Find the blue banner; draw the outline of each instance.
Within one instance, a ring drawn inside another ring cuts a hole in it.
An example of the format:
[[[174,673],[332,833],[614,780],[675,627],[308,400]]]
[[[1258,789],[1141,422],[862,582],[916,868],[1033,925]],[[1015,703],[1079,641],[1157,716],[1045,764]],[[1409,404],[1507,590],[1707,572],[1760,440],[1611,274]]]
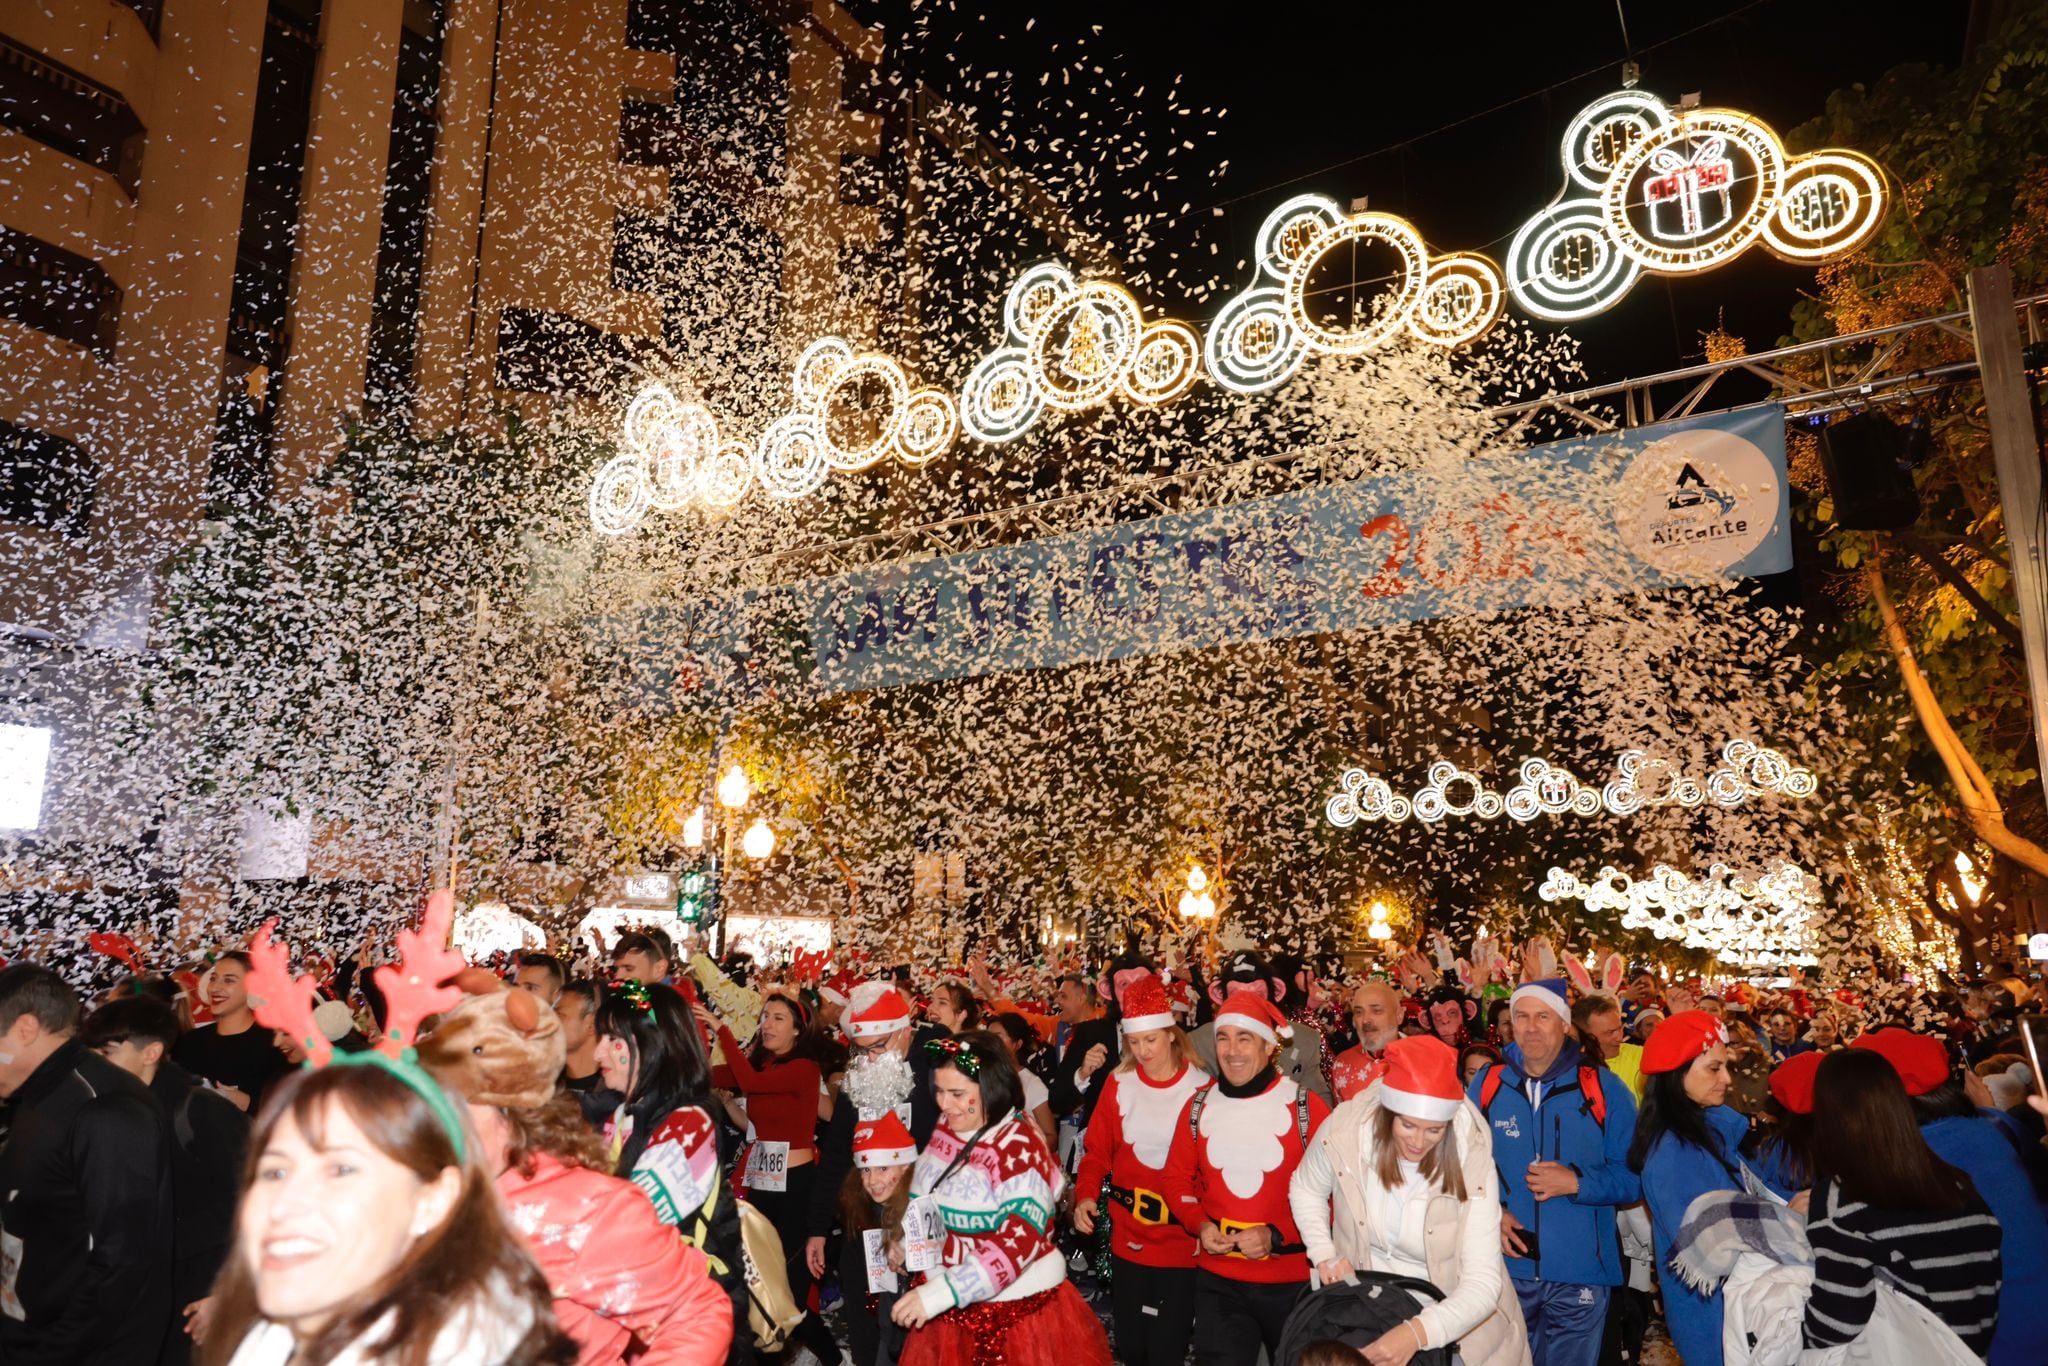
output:
[[[1792,566],[1783,410],[1774,405],[1461,461],[1440,471],[1412,471],[793,585],[778,591],[810,625],[819,686],[846,691],[1465,615],[1486,615],[1532,606],[1562,606],[1596,596],[1783,572]]]

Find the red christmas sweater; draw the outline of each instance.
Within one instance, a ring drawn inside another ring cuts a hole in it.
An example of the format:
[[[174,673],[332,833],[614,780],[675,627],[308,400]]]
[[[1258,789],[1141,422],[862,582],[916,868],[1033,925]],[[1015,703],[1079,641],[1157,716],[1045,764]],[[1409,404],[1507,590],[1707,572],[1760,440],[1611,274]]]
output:
[[[1175,1129],[1164,1175],[1165,1192],[1172,1213],[1191,1234],[1212,1220],[1226,1230],[1270,1224],[1279,1230],[1278,1247],[1295,1249],[1253,1259],[1235,1252],[1215,1257],[1196,1250],[1196,1264],[1224,1278],[1257,1283],[1306,1282],[1310,1268],[1288,1200],[1290,1180],[1304,1153],[1303,1126],[1311,1139],[1330,1111],[1318,1096],[1304,1092],[1289,1078],[1277,1076],[1255,1095],[1232,1098],[1215,1086],[1191,1098]],[[1190,1125],[1196,1099],[1202,1100],[1198,1139]]]
[[[721,1026],[717,1034],[734,1079],[747,1099],[747,1114],[757,1139],[788,1143],[792,1154],[815,1151],[815,1137],[823,1079],[818,1063],[802,1058],[772,1060],[760,1068],[754,1067],[728,1028]]]
[[[1098,1202],[1098,1218],[1105,1209],[1112,1224],[1112,1251],[1121,1258],[1140,1265],[1181,1268],[1194,1266],[1195,1242],[1174,1218],[1165,1201],[1165,1168],[1172,1141],[1192,1094],[1212,1081],[1207,1072],[1186,1063],[1174,1077],[1161,1083],[1150,1080],[1139,1067],[1112,1072],[1090,1121],[1075,1182],[1076,1200]],[[1109,1185],[1135,1193],[1138,1210],[1102,1196],[1105,1179]]]
[[[1362,1092],[1385,1073],[1388,1065],[1383,1052],[1369,1052],[1361,1045],[1346,1050],[1336,1056],[1331,1071],[1332,1086],[1339,1102],[1347,1101]]]

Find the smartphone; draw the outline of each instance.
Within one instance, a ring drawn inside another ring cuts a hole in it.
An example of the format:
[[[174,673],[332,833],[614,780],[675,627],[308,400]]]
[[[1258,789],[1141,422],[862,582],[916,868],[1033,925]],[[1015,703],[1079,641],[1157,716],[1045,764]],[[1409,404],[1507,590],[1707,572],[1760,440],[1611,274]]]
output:
[[[2033,1081],[2037,1094],[2048,1100],[2048,1079],[2043,1070],[2044,1037],[2048,1037],[2048,1017],[2032,1015],[2019,1017],[2019,1030],[2033,1075]]]

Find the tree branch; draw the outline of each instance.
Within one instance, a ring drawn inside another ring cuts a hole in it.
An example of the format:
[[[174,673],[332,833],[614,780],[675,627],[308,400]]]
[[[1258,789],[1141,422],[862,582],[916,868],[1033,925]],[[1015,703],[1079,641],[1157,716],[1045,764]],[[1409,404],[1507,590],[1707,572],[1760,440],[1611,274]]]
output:
[[[1994,629],[2017,649],[2025,650],[2020,627],[1994,608],[1959,569],[1942,552],[1940,547],[1931,545],[1915,533],[1899,533],[1898,539],[1914,556],[1929,567],[1946,584],[1962,596],[1979,618]]]

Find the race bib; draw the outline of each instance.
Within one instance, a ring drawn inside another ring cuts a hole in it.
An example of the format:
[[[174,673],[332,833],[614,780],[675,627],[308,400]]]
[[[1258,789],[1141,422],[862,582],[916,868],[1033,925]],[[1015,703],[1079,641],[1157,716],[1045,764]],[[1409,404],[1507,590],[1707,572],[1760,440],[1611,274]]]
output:
[[[25,1322],[26,1315],[17,1293],[17,1281],[23,1257],[23,1243],[20,1237],[0,1231],[0,1312],[19,1322]]]
[[[896,1293],[899,1289],[898,1279],[888,1260],[886,1230],[877,1228],[865,1230],[862,1234],[869,1294]]]
[[[745,1184],[750,1191],[783,1192],[787,1191],[787,1178],[790,1147],[788,1142],[759,1140],[750,1147],[745,1172]]]
[[[927,1272],[939,1269],[943,1263],[944,1227],[935,1201],[928,1195],[910,1200],[904,1216],[904,1264],[907,1270],[914,1272]]]

